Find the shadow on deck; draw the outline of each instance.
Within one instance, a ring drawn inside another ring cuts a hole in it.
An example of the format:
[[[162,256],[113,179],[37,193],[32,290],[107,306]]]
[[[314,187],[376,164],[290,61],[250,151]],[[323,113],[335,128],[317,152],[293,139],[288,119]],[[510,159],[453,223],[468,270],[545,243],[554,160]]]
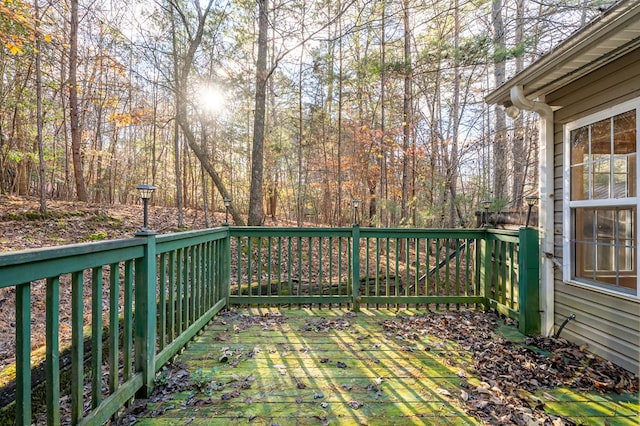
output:
[[[512,407],[517,398],[507,397],[506,392],[484,384],[472,372],[472,352],[455,342],[427,334],[411,336],[411,330],[385,326],[390,321],[426,313],[418,311],[364,310],[357,314],[341,310],[283,310],[265,308],[230,311],[219,316],[177,357],[176,362],[161,371],[156,379],[159,385],[151,399],[140,401],[121,418],[119,424],[203,425],[236,423],[266,425],[349,424],[385,425],[422,424],[448,425],[497,424],[536,424],[543,419],[554,424],[637,424],[639,404],[637,394],[611,396],[580,393],[560,388],[531,393],[519,389],[518,394],[526,403]],[[506,328],[511,340],[518,338],[517,330]]]

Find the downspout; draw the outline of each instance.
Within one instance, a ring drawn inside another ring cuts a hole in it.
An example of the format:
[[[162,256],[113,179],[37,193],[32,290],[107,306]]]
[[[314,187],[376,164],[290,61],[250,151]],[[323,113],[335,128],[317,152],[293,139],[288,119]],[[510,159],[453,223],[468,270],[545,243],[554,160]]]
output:
[[[543,102],[529,100],[524,95],[523,86],[515,86],[510,89],[510,97],[513,105],[522,110],[533,111],[539,115],[539,165],[540,169],[538,185],[540,202],[539,213],[539,225],[541,249],[540,254],[540,273],[541,277],[540,290],[541,333],[546,336],[551,336],[554,326],[554,266],[553,262],[554,244],[554,133],[553,112],[550,106]]]

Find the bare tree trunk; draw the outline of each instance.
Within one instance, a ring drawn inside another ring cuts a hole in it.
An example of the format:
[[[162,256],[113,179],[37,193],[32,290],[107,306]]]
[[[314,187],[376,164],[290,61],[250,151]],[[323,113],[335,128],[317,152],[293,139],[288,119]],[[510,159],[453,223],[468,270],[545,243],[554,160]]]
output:
[[[36,35],[36,53],[35,57],[36,75],[36,104],[37,138],[39,166],[39,209],[40,213],[46,213],[47,208],[46,201],[46,168],[44,156],[43,135],[42,88],[41,55],[42,45],[40,35]],[[34,4],[36,25],[40,26],[40,9],[38,0],[34,0]]]
[[[259,27],[258,42],[258,52],[256,68],[256,82],[255,105],[254,127],[252,153],[252,160],[248,224],[250,226],[257,226],[262,225],[264,219],[263,204],[263,178],[264,160],[263,156],[264,152],[264,141],[266,106],[266,83],[268,78],[267,67],[267,48],[268,12],[269,0],[258,0]]]
[[[447,178],[451,197],[449,213],[449,227],[455,228],[456,224],[456,216],[459,216],[460,222],[463,222],[457,203],[458,167],[458,145],[460,114],[460,65],[457,55],[454,59],[455,64],[454,69],[453,105],[450,122],[452,126],[451,133],[451,150],[447,167]],[[457,52],[459,47],[460,30],[459,1],[455,0],[454,5],[454,48]]]
[[[514,121],[512,146],[513,170],[512,205],[515,210],[521,210],[523,207],[523,193],[526,176],[527,165],[528,161],[524,144],[525,138],[523,124],[523,114],[519,114],[521,115]],[[516,17],[515,40],[516,46],[524,41],[524,0],[517,0],[516,5]],[[516,73],[522,71],[524,62],[522,56],[515,57]]]
[[[404,86],[403,109],[403,155],[401,191],[402,191],[401,200],[401,224],[409,224],[408,196],[409,192],[409,155],[408,155],[411,136],[412,120],[412,71],[411,48],[411,32],[409,26],[409,7],[408,0],[404,0],[403,5],[404,39]]]
[[[385,104],[386,72],[385,73],[386,62],[386,2],[383,2],[382,8],[381,29],[381,65],[380,88],[381,119],[380,126],[380,153],[379,157],[380,177],[379,200],[379,221],[382,226],[389,226],[389,214],[385,210],[385,202],[387,198],[387,175],[387,157],[385,139]]]
[[[495,169],[493,183],[493,195],[494,199],[505,199],[507,192],[507,179],[506,136],[506,120],[505,113],[502,106],[495,106],[494,154],[494,159]],[[494,48],[502,50],[505,46],[505,42],[504,27],[502,15],[502,0],[492,0],[492,20],[494,31]],[[505,61],[501,59],[494,64],[494,75],[496,87],[503,83],[505,79]]]
[[[176,200],[178,228],[184,228],[184,213],[181,170],[182,170],[180,157],[181,153],[179,129],[179,124],[175,121],[173,130],[174,160],[174,174],[176,190]],[[175,22],[176,18],[172,7],[169,7],[172,29],[172,51],[174,78],[175,100],[176,116],[180,109],[182,84],[179,70],[178,53],[178,45]]]
[[[81,150],[82,140],[81,128],[79,120],[78,89],[77,75],[78,59],[78,27],[79,23],[78,10],[78,0],[71,0],[70,39],[69,64],[69,98],[72,152],[77,199],[84,202],[88,201],[88,196],[83,173],[83,162]]]

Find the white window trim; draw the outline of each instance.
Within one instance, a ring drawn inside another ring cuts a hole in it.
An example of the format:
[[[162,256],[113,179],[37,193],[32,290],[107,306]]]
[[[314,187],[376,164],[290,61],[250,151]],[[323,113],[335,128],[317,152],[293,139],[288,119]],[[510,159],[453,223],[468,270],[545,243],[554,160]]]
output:
[[[640,299],[640,286],[636,285],[636,294],[623,292],[610,288],[603,284],[602,286],[596,284],[576,280],[572,278],[573,254],[570,241],[572,232],[571,215],[571,207],[625,206],[635,205],[638,210],[640,174],[640,153],[637,148],[640,143],[640,97],[638,97],[566,124],[563,127],[563,146],[564,150],[563,167],[563,256],[563,280],[568,283],[598,291],[604,293],[624,298]],[[636,197],[604,200],[588,200],[570,201],[571,182],[570,163],[571,159],[570,144],[570,131],[601,120],[603,120],[633,109],[636,109]],[[640,232],[636,231],[636,271],[640,271]]]

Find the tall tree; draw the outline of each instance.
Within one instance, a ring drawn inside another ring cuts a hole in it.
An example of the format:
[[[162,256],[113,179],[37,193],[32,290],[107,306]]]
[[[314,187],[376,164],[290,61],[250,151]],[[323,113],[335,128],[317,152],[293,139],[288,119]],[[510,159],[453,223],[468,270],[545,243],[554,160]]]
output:
[[[507,183],[508,165],[506,155],[507,151],[506,146],[506,119],[504,109],[500,106],[496,106],[494,110],[495,119],[493,145],[495,169],[493,183],[493,197],[497,200],[505,200],[507,193]],[[505,80],[506,67],[504,54],[506,45],[505,40],[504,24],[502,14],[503,11],[502,0],[492,0],[492,9],[493,41],[495,52],[496,63],[494,65],[494,78],[496,87],[503,83]]]
[[[74,169],[74,175],[76,187],[76,196],[79,201],[88,201],[88,196],[83,169],[82,144],[82,130],[80,120],[80,116],[78,96],[78,80],[77,76],[78,62],[78,37],[79,15],[79,0],[71,0],[70,23],[69,56],[69,77],[68,81],[69,89],[69,109],[71,132],[71,138],[72,154]]]
[[[269,4],[268,0],[258,0],[258,47],[255,78],[255,93],[253,137],[252,150],[252,159],[250,193],[248,218],[247,222],[249,226],[255,226],[262,225],[264,219],[263,204],[263,190],[262,186],[264,165],[264,142],[266,107],[266,86],[268,78],[267,65],[267,54],[268,10]]]

